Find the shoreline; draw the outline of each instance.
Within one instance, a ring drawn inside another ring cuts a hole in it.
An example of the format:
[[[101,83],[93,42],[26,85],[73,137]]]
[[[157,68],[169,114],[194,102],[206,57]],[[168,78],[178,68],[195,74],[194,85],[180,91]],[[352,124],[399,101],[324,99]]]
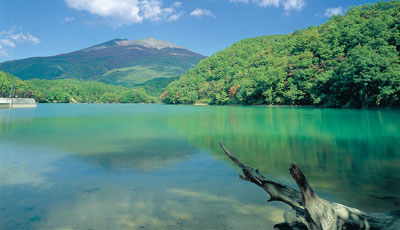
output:
[[[9,109],[26,108],[36,108],[37,106],[36,101],[32,98],[0,98],[0,108],[4,109],[11,108]]]
[[[326,109],[346,109],[367,110],[400,110],[400,107],[328,107],[309,105],[256,105],[236,104],[222,105],[201,103],[185,104],[179,104],[157,103],[84,103],[79,102],[75,103],[37,103],[34,105],[41,104],[116,104],[140,104],[149,105],[153,104],[162,105],[170,105],[191,106],[222,106],[255,107],[277,108],[305,108]],[[2,108],[1,103],[0,104],[0,108]]]

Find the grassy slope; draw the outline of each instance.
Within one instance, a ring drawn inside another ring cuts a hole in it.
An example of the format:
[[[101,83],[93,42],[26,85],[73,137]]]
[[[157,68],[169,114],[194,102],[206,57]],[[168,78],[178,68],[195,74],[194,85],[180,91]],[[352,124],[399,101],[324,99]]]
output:
[[[133,85],[142,84],[147,81],[157,78],[168,78],[175,75],[182,74],[186,72],[185,70],[177,67],[172,67],[156,65],[157,66],[136,66],[120,68],[111,70],[105,73],[100,77],[96,78],[96,80],[108,83],[118,84],[131,86]]]

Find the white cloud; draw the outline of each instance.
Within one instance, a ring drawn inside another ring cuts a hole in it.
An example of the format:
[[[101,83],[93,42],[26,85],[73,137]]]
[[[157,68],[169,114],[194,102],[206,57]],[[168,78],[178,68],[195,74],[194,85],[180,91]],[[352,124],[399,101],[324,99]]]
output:
[[[17,43],[30,43],[34,45],[40,43],[40,40],[29,33],[30,32],[26,33],[18,32],[18,30],[15,26],[10,29],[5,31],[0,31],[0,56],[7,57],[9,49],[14,48],[15,48]]]
[[[205,16],[215,17],[215,16],[211,11],[206,9],[197,8],[191,12],[190,15],[191,16],[192,16],[200,18],[200,17]]]
[[[248,0],[230,0],[230,2],[241,3],[247,3],[250,1]]]
[[[275,7],[277,8],[281,6],[283,7],[287,14],[291,11],[295,10],[296,11],[300,11],[304,8],[306,4],[305,0],[229,0],[230,2],[239,3],[244,3],[246,4],[250,2],[259,6],[264,7]]]
[[[73,17],[66,17],[62,19],[61,22],[61,23],[65,23],[74,21],[76,19]]]
[[[185,12],[182,11],[176,14],[171,15],[167,20],[168,21],[175,21],[179,19],[183,14]]]
[[[9,39],[1,39],[0,42],[0,44],[4,46],[15,47],[15,43],[13,42]]]
[[[67,6],[74,9],[87,11],[91,14],[107,18],[116,26],[129,25],[136,23],[140,23],[145,20],[156,21],[173,21],[178,20],[183,13],[183,11],[178,11],[181,6],[181,2],[175,2],[169,7],[162,7],[162,0],[65,0]]]
[[[263,7],[268,7],[270,6],[279,7],[279,5],[281,2],[281,0],[258,0],[256,1],[252,0],[255,2],[259,5]]]
[[[344,11],[345,10],[341,7],[334,7],[330,8],[327,8],[322,16],[330,18],[331,17],[334,15],[343,15]]]
[[[302,10],[305,5],[306,4],[304,0],[285,0],[287,1],[283,1],[282,4],[286,12],[291,11],[293,10],[298,11]]]

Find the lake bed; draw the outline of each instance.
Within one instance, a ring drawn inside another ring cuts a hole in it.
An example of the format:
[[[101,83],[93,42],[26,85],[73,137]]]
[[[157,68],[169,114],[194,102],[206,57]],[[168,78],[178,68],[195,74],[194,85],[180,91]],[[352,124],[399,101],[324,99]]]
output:
[[[189,106],[145,104],[39,104],[36,109],[0,110],[0,229],[229,229],[273,229],[273,225],[282,221],[283,211],[290,208],[276,202],[266,204],[269,195],[256,186],[237,178],[238,168],[227,159],[218,145],[219,140],[242,161],[256,168],[274,180],[296,187],[288,172],[290,163],[295,163],[301,168],[318,194],[326,199],[369,211],[381,211],[399,208],[400,204],[400,131],[400,110],[373,110],[223,106]]]

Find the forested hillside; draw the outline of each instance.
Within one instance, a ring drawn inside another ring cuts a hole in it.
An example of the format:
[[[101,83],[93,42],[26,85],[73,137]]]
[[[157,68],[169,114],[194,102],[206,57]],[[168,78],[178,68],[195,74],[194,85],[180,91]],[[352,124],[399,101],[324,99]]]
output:
[[[313,26],[290,34],[258,37],[242,40],[202,61],[194,68],[169,85],[162,96],[163,101],[167,103],[190,103],[201,102],[211,104],[255,104],[288,105],[314,105],[330,107],[361,107],[400,106],[400,1],[390,1],[365,5],[349,9],[345,16],[334,16],[326,23],[317,27]]]
[[[179,76],[175,76],[177,77],[163,78],[157,78],[153,79],[141,84],[136,85],[136,87],[140,87],[145,89],[146,93],[152,96],[158,97],[164,92],[166,87],[172,82],[175,80],[179,79]]]
[[[155,102],[153,98],[147,95],[144,89],[135,89],[112,85],[93,81],[79,81],[74,79],[54,80],[44,80],[34,79],[26,81],[28,85],[32,90],[35,98],[37,102],[46,103],[54,102],[59,103],[74,103],[78,102],[83,103],[148,103]]]
[[[32,95],[32,91],[26,83],[18,78],[13,76],[10,74],[0,71],[0,97],[31,97]]]
[[[143,88],[134,88],[134,89],[121,86],[111,85],[99,82],[91,81],[79,81],[74,79],[54,80],[44,80],[36,79],[25,81],[20,80],[20,79],[7,73],[0,71],[0,97],[34,97],[37,102],[46,103],[130,103],[151,103],[156,101],[157,99],[148,95]]]

